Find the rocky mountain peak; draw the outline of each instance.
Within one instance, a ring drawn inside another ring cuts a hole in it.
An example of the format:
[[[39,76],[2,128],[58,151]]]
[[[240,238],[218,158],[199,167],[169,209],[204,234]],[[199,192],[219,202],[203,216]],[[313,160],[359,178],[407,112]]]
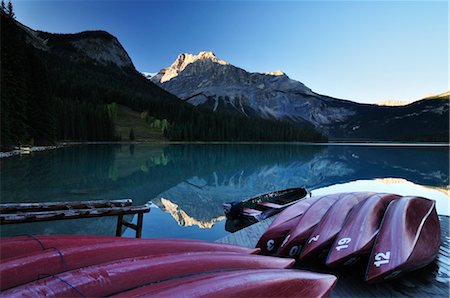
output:
[[[198,61],[205,63],[215,63],[223,65],[229,65],[229,63],[225,61],[218,59],[214,53],[209,51],[201,51],[196,55],[185,53],[179,54],[176,60],[167,68],[162,69],[153,79],[161,83],[166,82],[177,76],[181,72],[189,65]]]

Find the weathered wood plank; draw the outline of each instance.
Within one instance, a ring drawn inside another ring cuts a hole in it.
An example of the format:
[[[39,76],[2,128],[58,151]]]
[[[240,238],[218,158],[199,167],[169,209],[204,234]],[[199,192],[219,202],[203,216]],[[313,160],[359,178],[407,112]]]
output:
[[[329,268],[324,266],[322,261],[306,264],[304,263],[295,265],[296,268],[301,269],[335,274],[338,278],[337,285],[329,297],[449,297],[450,282],[450,260],[448,256],[450,249],[450,221],[448,216],[439,216],[441,224],[441,247],[437,259],[431,264],[424,268],[412,272],[402,277],[388,282],[370,285],[364,282],[365,268],[364,263],[361,263],[359,267],[351,267],[351,270],[339,271],[330,272]],[[255,247],[256,243],[275,217],[272,217],[215,241],[224,243],[249,247]]]
[[[0,224],[13,224],[29,222],[58,220],[69,219],[84,218],[108,216],[117,216],[129,214],[140,214],[150,212],[150,204],[146,204],[139,206],[113,207],[107,208],[83,209],[56,210],[52,211],[18,213],[14,214],[0,214]]]
[[[133,203],[131,199],[123,199],[119,200],[98,200],[84,201],[62,202],[55,202],[33,203],[15,203],[0,204],[0,213],[4,214],[22,212],[39,212],[59,210],[80,209],[100,208],[117,207],[124,207],[129,206]]]

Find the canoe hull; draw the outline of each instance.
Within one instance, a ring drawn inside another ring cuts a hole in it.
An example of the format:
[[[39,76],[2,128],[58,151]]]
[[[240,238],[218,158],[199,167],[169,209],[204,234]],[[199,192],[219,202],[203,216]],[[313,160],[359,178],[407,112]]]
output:
[[[392,194],[376,194],[355,206],[349,214],[347,219],[331,247],[326,261],[326,265],[335,268],[350,265],[369,254],[379,230],[382,219],[387,207],[391,201],[398,199],[400,196]]]
[[[380,230],[371,253],[366,275],[366,281],[372,283],[379,282],[396,277],[403,273],[424,267],[435,259],[439,251],[440,243],[440,225],[434,201],[418,197],[404,197],[391,202],[388,207],[383,219]]]
[[[313,197],[301,201],[289,207],[282,212],[278,216],[271,224],[265,232],[260,238],[257,243],[256,247],[261,249],[260,254],[270,255],[276,253],[281,244],[290,230],[294,228],[298,223],[304,213],[318,198]]]
[[[19,296],[34,297],[38,296],[55,297],[70,297],[79,296],[80,291],[84,296],[92,297],[107,296],[141,286],[146,284],[188,275],[220,270],[241,269],[282,269],[292,267],[294,260],[253,255],[245,255],[233,253],[202,252],[200,253],[170,254],[166,256],[131,258],[103,264],[86,267],[42,279],[3,291],[2,294],[6,296]]]
[[[318,224],[305,244],[299,257],[300,260],[304,260],[321,254],[326,249],[330,246],[341,229],[348,215],[354,206],[374,195],[374,193],[356,193],[347,195],[335,202]]]
[[[236,253],[249,254],[256,250],[240,247],[192,240],[168,239],[148,239],[138,240],[130,239],[130,241],[117,241],[101,242],[97,244],[79,246],[63,247],[59,249],[51,248],[41,251],[4,260],[0,269],[0,289],[4,290],[21,284],[39,279],[43,275],[55,274],[84,267],[132,257],[153,256],[175,253],[194,252],[232,252]],[[84,239],[79,237],[74,237],[77,239]],[[99,237],[101,241],[103,237]]]
[[[296,226],[287,234],[276,254],[277,256],[297,257],[302,247],[310,236],[314,229],[329,209],[335,202],[348,194],[349,193],[343,193],[341,194],[327,195],[322,197],[313,203],[306,211],[301,218]]]
[[[333,275],[315,273],[297,270],[244,270],[240,271],[223,272],[191,277],[159,283],[124,293],[116,297],[229,297],[327,297],[336,283],[336,279]]]

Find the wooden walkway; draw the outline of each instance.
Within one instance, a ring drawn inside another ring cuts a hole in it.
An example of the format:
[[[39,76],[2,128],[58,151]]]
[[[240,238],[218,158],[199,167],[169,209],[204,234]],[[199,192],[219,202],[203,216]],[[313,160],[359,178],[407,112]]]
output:
[[[441,247],[436,261],[426,267],[389,282],[382,283],[371,285],[364,282],[363,279],[365,272],[365,267],[353,267],[351,271],[331,271],[322,264],[304,264],[296,265],[295,268],[321,272],[332,273],[338,277],[337,285],[329,297],[449,297],[450,281],[450,221],[448,216],[439,216],[441,224]],[[218,242],[249,247],[254,247],[260,237],[274,219],[273,217],[236,232],[216,241]]]

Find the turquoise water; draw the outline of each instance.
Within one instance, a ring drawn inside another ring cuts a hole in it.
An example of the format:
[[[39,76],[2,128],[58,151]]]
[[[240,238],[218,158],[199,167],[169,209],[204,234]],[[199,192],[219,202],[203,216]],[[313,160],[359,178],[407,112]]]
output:
[[[302,186],[306,187],[315,194],[343,191],[373,190],[403,194],[415,194],[434,199],[438,202],[438,213],[448,215],[450,198],[447,189],[449,182],[449,146],[384,146],[272,144],[206,144],[151,145],[147,144],[125,145],[81,145],[1,159],[1,202],[37,202],[132,198],[135,204],[153,203],[152,211],[144,217],[143,237],[176,237],[215,240],[227,235],[222,209],[222,202],[236,201],[274,190]],[[116,218],[100,218],[1,226],[1,236],[30,234],[81,234],[114,235]],[[133,237],[133,231],[126,229],[123,235]]]

